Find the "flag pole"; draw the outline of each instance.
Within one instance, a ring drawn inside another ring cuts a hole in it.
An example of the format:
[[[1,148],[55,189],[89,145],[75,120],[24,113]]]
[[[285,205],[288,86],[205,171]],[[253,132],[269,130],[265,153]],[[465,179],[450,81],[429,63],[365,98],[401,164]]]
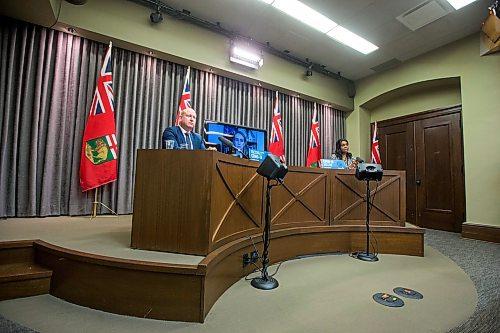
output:
[[[98,194],[99,187],[98,186],[95,190],[95,192],[93,204],[91,219],[96,217],[97,216],[97,212]]]
[[[100,186],[95,188],[95,194],[93,204],[93,210],[92,212],[91,219],[97,217],[97,205],[100,205],[107,209],[110,212],[116,216],[118,216],[118,214],[113,210],[102,202],[98,201],[98,193]]]

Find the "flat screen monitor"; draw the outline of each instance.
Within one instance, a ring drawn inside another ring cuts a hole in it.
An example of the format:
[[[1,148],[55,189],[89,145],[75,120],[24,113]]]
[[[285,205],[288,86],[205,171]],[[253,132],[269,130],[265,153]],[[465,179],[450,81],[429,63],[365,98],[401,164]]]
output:
[[[262,129],[255,128],[220,122],[206,120],[204,124],[204,137],[206,145],[209,146],[216,147],[218,151],[228,154],[232,154],[234,153],[231,148],[221,144],[218,138],[221,136],[229,140],[248,155],[250,150],[267,151],[267,131]]]

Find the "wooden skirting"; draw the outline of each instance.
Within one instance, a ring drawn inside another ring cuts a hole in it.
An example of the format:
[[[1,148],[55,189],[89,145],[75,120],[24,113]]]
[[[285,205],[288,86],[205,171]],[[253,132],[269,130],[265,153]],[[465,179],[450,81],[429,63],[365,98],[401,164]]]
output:
[[[172,264],[115,258],[81,252],[53,245],[40,240],[33,241],[36,264],[52,270],[50,294],[76,304],[108,312],[145,318],[191,322],[202,322],[218,298],[232,285],[253,270],[253,265],[243,266],[242,255],[255,250],[251,240],[262,253],[261,233],[252,235],[252,239],[245,237],[226,244],[211,252],[197,265]],[[361,226],[316,226],[284,229],[273,231],[270,255],[270,262],[274,263],[292,258],[299,255],[340,252],[351,252],[365,249],[365,228]],[[424,229],[413,227],[387,226],[372,226],[372,237],[375,238],[379,253],[424,256],[423,245]]]
[[[480,240],[497,243],[500,243],[500,227],[493,226],[489,225],[484,225],[468,223],[464,223],[462,226],[462,237],[467,238]]]

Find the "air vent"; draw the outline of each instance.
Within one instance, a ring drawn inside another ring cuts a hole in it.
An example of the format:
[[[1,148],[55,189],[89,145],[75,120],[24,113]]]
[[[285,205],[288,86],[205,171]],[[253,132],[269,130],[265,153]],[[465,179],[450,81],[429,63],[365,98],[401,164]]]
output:
[[[401,15],[395,18],[411,30],[414,31],[437,20],[442,17],[446,15],[452,11],[451,7],[445,6],[438,2],[434,0],[428,0],[407,11]]]
[[[378,65],[371,68],[373,71],[378,72],[382,72],[391,68],[395,67],[400,64],[403,63],[398,59],[394,58],[390,60]]]

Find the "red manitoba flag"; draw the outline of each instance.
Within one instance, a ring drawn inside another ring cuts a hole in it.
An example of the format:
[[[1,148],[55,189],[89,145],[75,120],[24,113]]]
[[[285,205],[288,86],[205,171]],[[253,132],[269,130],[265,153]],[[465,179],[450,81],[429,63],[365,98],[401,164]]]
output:
[[[373,135],[371,147],[371,163],[380,164],[381,164],[381,160],[379,148],[379,142],[378,135],[377,122],[375,122]]]
[[[312,119],[311,132],[309,147],[306,163],[306,167],[321,167],[321,156],[320,133],[319,123],[317,114],[316,103],[314,105],[314,111]]]
[[[116,130],[114,114],[114,106],[112,84],[112,71],[111,52],[112,46],[111,43],[107,51],[97,84],[83,138],[80,171],[80,183],[83,191],[87,191],[113,181],[117,180],[117,149]]]
[[[284,143],[282,127],[281,114],[278,105],[278,91],[276,91],[274,106],[272,125],[270,140],[269,148],[269,152],[279,157],[282,163],[286,163],[284,147]]]

